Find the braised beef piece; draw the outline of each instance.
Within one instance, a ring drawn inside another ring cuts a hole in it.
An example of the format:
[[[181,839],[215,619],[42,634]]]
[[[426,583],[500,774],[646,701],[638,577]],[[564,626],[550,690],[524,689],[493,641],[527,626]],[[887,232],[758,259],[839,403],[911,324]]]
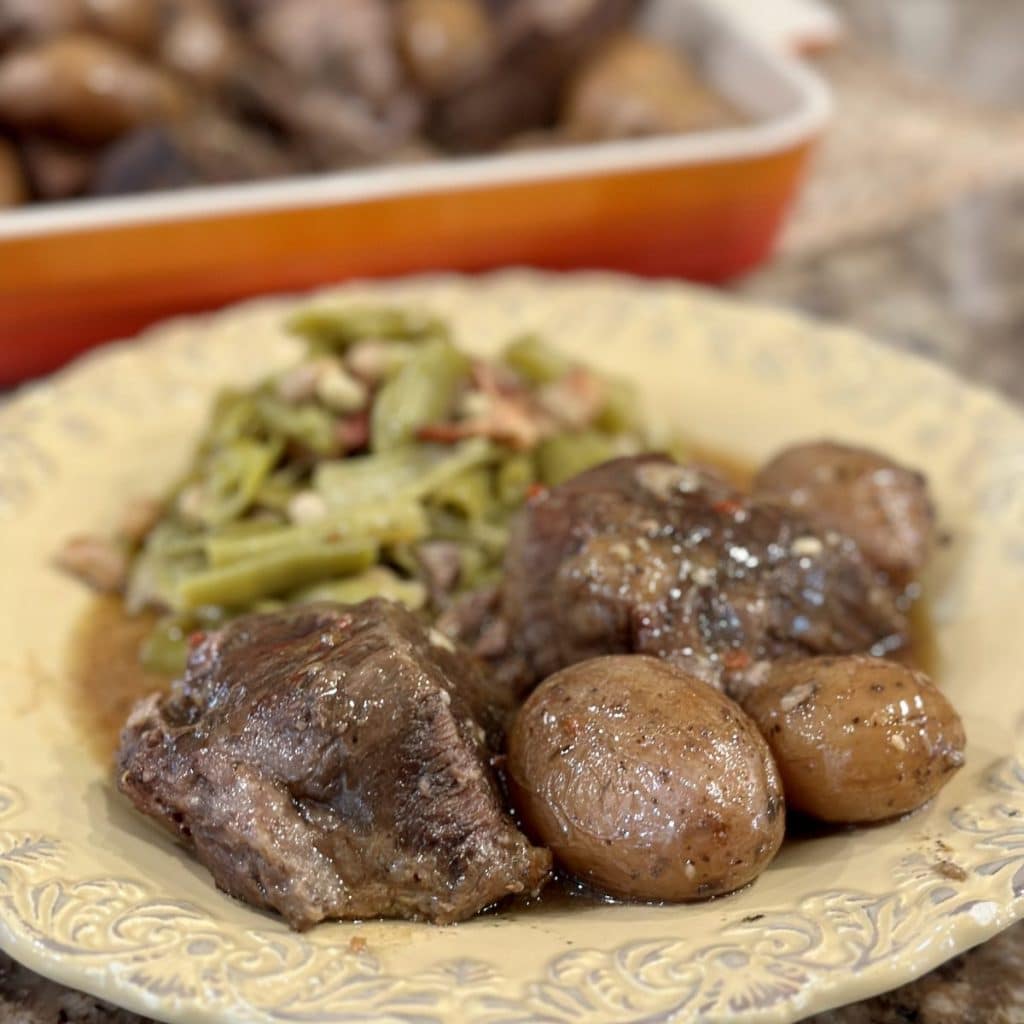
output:
[[[531,845],[505,814],[489,764],[485,730],[491,695],[474,662],[398,605],[375,598],[352,607],[322,604],[242,618],[202,640],[191,655],[186,673],[168,697],[152,696],[137,704],[122,734],[118,763],[119,788],[145,813],[157,819],[189,845],[225,891],[257,906],[279,911],[294,928],[304,929],[326,918],[399,917],[445,923],[467,918],[509,894],[537,891],[549,874],[550,854]]]
[[[143,127],[126,135],[106,148],[97,162],[89,188],[90,195],[113,195],[213,184],[266,179],[285,176],[297,168],[265,135],[207,108],[181,124]]]
[[[506,558],[500,613],[508,628],[509,648],[500,656],[502,674],[518,694],[561,667],[596,655],[633,652],[660,656],[731,692],[758,679],[773,658],[858,652],[890,653],[906,646],[908,625],[896,594],[850,540],[833,531],[823,531],[783,505],[744,496],[714,476],[655,455],[612,460],[530,501],[513,531]]]
[[[428,138],[446,148],[459,152],[488,149],[517,134],[556,125],[564,88],[580,61],[617,30],[627,25],[639,13],[640,0],[589,0],[567,3],[562,0],[508,0],[489,5],[499,41],[499,56],[494,66],[487,67],[480,81],[462,83],[461,87],[432,105],[427,127]]]

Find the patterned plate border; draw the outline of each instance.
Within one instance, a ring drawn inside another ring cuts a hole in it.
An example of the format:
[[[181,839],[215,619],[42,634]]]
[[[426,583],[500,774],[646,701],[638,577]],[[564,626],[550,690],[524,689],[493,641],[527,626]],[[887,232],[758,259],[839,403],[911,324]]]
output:
[[[920,850],[909,851],[893,866],[894,887],[886,893],[847,890],[813,891],[794,905],[726,925],[696,940],[658,935],[610,949],[580,949],[553,958],[535,978],[507,978],[491,960],[468,958],[443,960],[415,973],[393,972],[371,950],[324,944],[273,929],[227,927],[198,905],[165,899],[144,879],[69,876],[77,841],[22,824],[32,817],[32,798],[13,777],[0,780],[0,945],[33,968],[165,1020],[283,1022],[416,1021],[527,1022],[706,1020],[790,1021],[840,1000],[854,975],[862,995],[899,983],[1024,916],[1024,768],[1011,755],[995,764],[969,803],[949,811],[941,835],[945,869]],[[34,445],[33,424],[58,405],[79,439],[88,420],[85,382],[90,390],[122,356],[115,348],[24,394],[0,414],[0,512],[14,518],[49,474],[45,453]],[[995,399],[976,392],[975,445],[1003,459],[1003,469],[980,480],[971,504],[1000,535],[1019,575],[1024,552],[1024,422]],[[638,296],[685,295],[711,318],[731,315],[721,301],[678,286],[642,285],[599,274],[557,283],[538,275],[518,273],[493,276],[484,287],[504,294],[511,307],[520,295],[545,290],[606,311]],[[842,389],[828,367],[844,360],[823,353],[821,337],[829,332],[832,345],[861,345],[871,370],[911,360],[787,315],[765,313],[787,329],[830,386]],[[156,332],[147,346],[167,360],[194,358],[197,350],[180,328],[166,335]],[[973,391],[934,368],[918,364],[908,375],[910,386]],[[442,293],[450,303],[464,300],[468,287],[455,279],[411,284],[412,295]],[[770,343],[740,353],[779,380],[778,354]],[[726,329],[716,335],[716,347],[727,351],[736,339]],[[878,402],[878,397],[851,393],[850,401]]]

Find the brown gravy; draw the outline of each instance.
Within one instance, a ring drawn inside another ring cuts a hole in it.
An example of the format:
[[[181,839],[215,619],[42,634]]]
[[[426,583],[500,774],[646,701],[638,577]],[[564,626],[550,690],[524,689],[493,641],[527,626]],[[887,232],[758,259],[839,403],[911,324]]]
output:
[[[167,688],[171,681],[167,676],[143,670],[139,662],[138,650],[156,620],[152,615],[129,616],[117,598],[101,597],[93,601],[77,626],[72,641],[70,664],[74,711],[96,756],[102,760],[109,761],[117,747],[120,730],[136,700],[150,693]],[[911,646],[907,662],[927,672],[934,678],[937,665],[936,641],[926,601],[917,601],[911,614]]]
[[[157,619],[151,614],[132,616],[127,614],[120,599],[102,595],[93,600],[77,625],[71,642],[70,665],[74,712],[93,751],[100,760],[109,761],[117,747],[120,731],[134,703],[142,696],[169,687],[170,677],[145,671],[139,661],[139,649]]]

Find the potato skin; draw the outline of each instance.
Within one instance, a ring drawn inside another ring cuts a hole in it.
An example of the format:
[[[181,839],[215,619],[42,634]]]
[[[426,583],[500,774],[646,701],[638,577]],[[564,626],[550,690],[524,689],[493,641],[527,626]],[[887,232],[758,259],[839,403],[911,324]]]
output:
[[[575,876],[616,897],[654,901],[680,901],[710,897],[735,890],[753,880],[773,858],[783,839],[785,817],[780,778],[764,741],[739,707],[703,682],[659,660],[644,656],[607,656],[578,663],[547,678],[522,707],[510,732],[507,763],[510,792],[528,830]]]
[[[898,583],[907,582],[922,570],[933,544],[935,514],[924,475],[871,450],[825,441],[795,445],[777,454],[759,472],[753,485],[756,496],[777,498],[799,512],[855,541],[865,557]]]
[[[189,101],[182,85],[168,75],[101,37],[84,34],[71,34],[15,51],[0,60],[0,118],[16,129],[52,131],[69,139],[89,144],[107,142],[145,123],[172,120],[185,112]]]
[[[965,734],[959,717],[946,698],[924,674],[899,664],[865,656],[816,658],[775,665],[765,682],[746,697],[742,704],[766,737],[782,776],[787,806],[828,822],[861,823],[880,821],[912,811],[934,796],[964,763]]]
[[[585,62],[570,84],[563,114],[566,135],[578,141],[593,141],[695,131],[712,126],[723,114],[720,100],[711,94],[674,48],[630,32],[621,32]]]

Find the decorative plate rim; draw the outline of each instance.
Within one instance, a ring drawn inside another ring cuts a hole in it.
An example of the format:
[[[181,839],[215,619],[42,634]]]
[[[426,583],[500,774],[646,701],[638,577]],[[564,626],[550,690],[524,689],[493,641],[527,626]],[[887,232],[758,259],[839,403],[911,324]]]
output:
[[[589,948],[560,954],[510,995],[492,960],[463,958],[432,963],[416,973],[390,974],[371,951],[334,946],[269,927],[224,925],[196,905],[164,898],[143,878],[69,877],[62,865],[77,844],[48,830],[22,828],[32,803],[0,761],[0,947],[39,973],[156,1018],[193,1021],[426,1020],[450,1018],[486,1022],[599,1020],[648,1021],[671,1019],[785,1021],[836,1005],[835,972],[855,972],[859,998],[908,980],[1024,917],[1024,768],[1008,749],[967,804],[943,812],[943,840],[968,880],[952,884],[916,849],[897,864],[898,886],[883,894],[855,888],[808,892],[797,906],[729,923],[696,943],[670,934],[635,940],[611,949]],[[1014,445],[1024,443],[1024,418],[1005,400],[930,362],[793,313],[744,303],[738,314],[733,300],[696,288],[611,274],[547,275],[535,272],[507,271],[468,280],[454,275],[433,275],[383,283],[355,282],[329,294],[453,291],[461,295],[512,288],[527,292],[677,296],[707,312],[745,319],[771,319],[797,336],[827,340],[839,347],[856,345],[865,359],[907,375],[920,386],[944,387],[967,398],[998,423],[991,429]],[[0,410],[0,489],[31,446],[3,447],[5,439],[31,436],[39,402],[53,407],[78,384],[126,358],[143,361],[184,334],[208,334],[241,314],[281,308],[281,298],[257,300],[216,313],[168,322],[135,339],[90,354],[48,380],[27,386]],[[1007,522],[1024,503],[1024,458],[1009,499]],[[183,956],[204,964],[190,980],[164,968]],[[1024,531],[1012,540],[1024,552]]]

